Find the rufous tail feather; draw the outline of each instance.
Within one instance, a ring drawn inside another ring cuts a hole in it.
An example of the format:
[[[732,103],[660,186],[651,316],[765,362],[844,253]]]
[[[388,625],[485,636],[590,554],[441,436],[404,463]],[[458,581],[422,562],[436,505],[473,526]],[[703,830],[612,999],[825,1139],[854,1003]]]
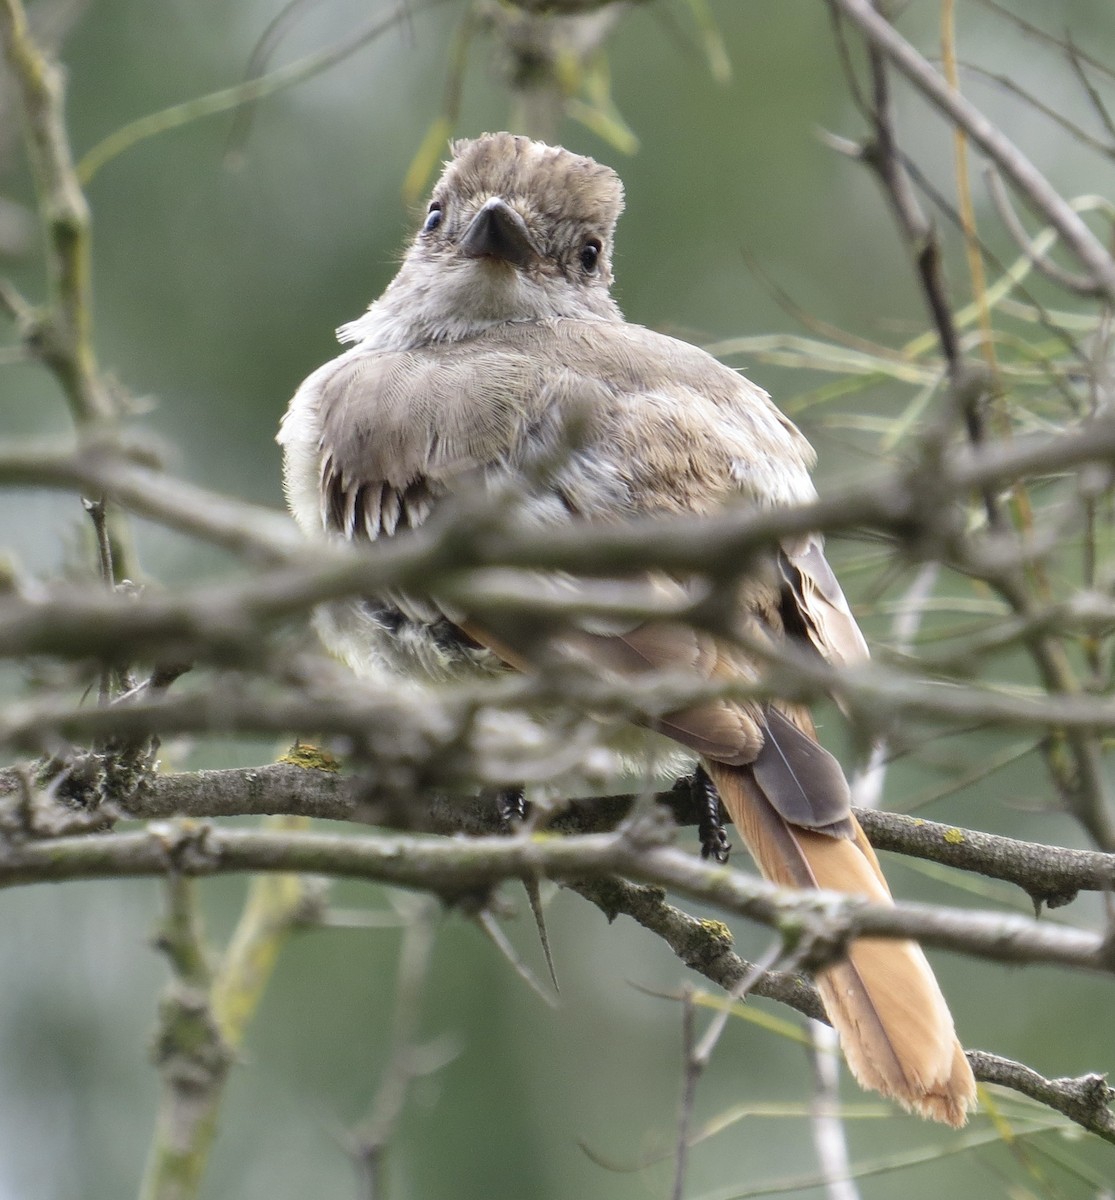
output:
[[[816,982],[852,1073],[861,1085],[892,1098],[909,1111],[959,1128],[975,1103],[975,1080],[955,1033],[951,1015],[922,949],[913,941],[860,938],[850,944],[847,959],[818,971]],[[812,887],[864,896],[876,902],[893,902],[873,851],[857,821],[853,838],[836,838],[788,824],[774,809],[745,769],[708,761],[704,763],[736,828],[767,879],[786,887]]]

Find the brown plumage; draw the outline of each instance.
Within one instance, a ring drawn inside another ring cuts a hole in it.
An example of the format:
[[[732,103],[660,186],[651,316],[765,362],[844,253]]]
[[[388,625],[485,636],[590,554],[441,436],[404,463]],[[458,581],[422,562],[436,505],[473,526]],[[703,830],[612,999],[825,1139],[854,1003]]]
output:
[[[366,314],[340,331],[354,347],[310,376],[292,401],[280,432],[288,501],[309,534],[368,540],[405,534],[466,488],[515,486],[519,517],[537,527],[659,514],[712,512],[728,503],[790,504],[811,499],[812,448],[760,389],[693,346],[626,323],[608,292],[613,228],[623,204],[619,178],[593,160],[499,133],[457,145],[399,275]],[[851,811],[847,786],[837,762],[818,743],[808,714],[796,706],[714,701],[656,718],[653,727],[699,757],[764,876],[785,886],[827,888],[887,902],[891,897],[874,855]],[[816,537],[788,540],[740,584],[734,597],[739,645],[668,620],[613,627],[574,623],[548,634],[546,654],[564,653],[625,681],[668,670],[706,681],[756,678],[759,670],[738,647],[756,639],[794,639],[837,664],[865,658],[867,649]],[[858,1081],[922,1115],[959,1126],[974,1102],[974,1082],[941,993],[920,948],[911,942],[859,939],[845,960],[818,973],[818,986]],[[472,614],[446,613],[432,597],[408,595],[327,607],[318,624],[327,643],[359,671],[440,679],[512,666],[530,670],[540,641]],[[668,595],[684,595],[688,583],[659,576],[645,582]]]

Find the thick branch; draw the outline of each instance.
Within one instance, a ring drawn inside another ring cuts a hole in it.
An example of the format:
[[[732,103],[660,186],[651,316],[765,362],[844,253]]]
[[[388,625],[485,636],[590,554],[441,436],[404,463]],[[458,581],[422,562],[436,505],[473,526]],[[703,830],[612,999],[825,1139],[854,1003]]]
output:
[[[134,805],[135,815],[229,816],[289,812],[331,819],[379,821],[409,818],[412,826],[446,833],[491,831],[496,819],[490,807],[473,798],[442,796],[404,813],[368,802],[365,784],[334,772],[278,764],[256,768],[154,777]],[[1041,846],[876,811],[857,810],[876,846],[918,855],[1014,882],[1033,895],[1064,895],[1074,889],[1109,889],[1115,874],[1113,856]],[[734,952],[730,932],[720,922],[698,919],[669,903],[661,885],[635,882],[613,875],[566,880],[568,886],[599,907],[610,920],[623,913],[664,940],[682,962],[728,992],[755,969]],[[1106,1140],[1115,1140],[1107,1093],[1098,1077],[1047,1081],[1028,1068],[982,1052],[968,1052],[978,1079],[1011,1087],[1053,1107]],[[791,973],[767,971],[753,984],[752,993],[789,1005],[808,1017],[824,1018],[816,990],[806,977]],[[612,827],[626,817],[638,798],[630,795],[573,801],[555,824],[580,831]],[[683,790],[674,789],[659,796],[680,823],[696,821],[695,806]],[[167,833],[157,829],[153,836],[166,869]],[[0,792],[15,790],[16,781],[11,772],[0,775]]]
[[[236,817],[281,814],[394,826],[403,815],[409,829],[443,833],[496,833],[499,820],[492,805],[465,793],[427,796],[401,813],[398,804],[376,801],[369,793],[369,780],[279,763],[255,767],[151,776],[129,804],[128,815],[146,819]],[[1033,843],[879,810],[856,808],[857,815],[874,847],[936,862],[1014,884],[1034,898],[1055,905],[1082,891],[1105,891],[1115,888],[1115,855]],[[629,815],[639,797],[631,794],[569,800],[552,825],[565,832],[585,833],[612,830]],[[678,825],[697,825],[699,810],[687,790],[675,788],[658,794],[655,801],[669,809]],[[0,795],[16,794],[19,784],[14,772],[0,772]]]
[[[278,763],[258,767],[151,775],[139,793],[129,799],[127,815],[143,819],[240,817],[281,814],[364,823],[444,834],[498,832],[501,824],[493,805],[466,792],[429,794],[402,810],[397,803],[375,800],[368,778]],[[1115,855],[1033,843],[878,810],[857,808],[856,813],[874,847],[969,871],[1014,884],[1035,899],[1057,906],[1081,891],[1115,890]],[[569,800],[550,824],[562,832],[591,833],[612,830],[629,816],[640,797],[627,794]],[[686,789],[675,788],[657,794],[656,803],[668,808],[678,825],[697,825],[699,808]],[[20,783],[15,770],[0,772],[0,795],[18,796]]]
[[[1082,693],[1041,695],[925,681],[881,665],[841,669],[790,651],[769,651],[769,669],[762,679],[708,683],[670,676],[648,677],[636,697],[625,682],[571,670],[558,687],[545,674],[516,676],[444,690],[435,703],[343,678],[324,661],[321,681],[305,689],[279,693],[234,674],[177,695],[151,695],[104,709],[52,699],[14,704],[0,711],[0,744],[35,753],[56,748],[58,741],[94,741],[114,736],[134,741],[149,736],[212,731],[273,734],[295,731],[344,735],[367,757],[393,763],[435,751],[450,757],[437,764],[436,778],[444,783],[468,767],[471,754],[461,743],[479,709],[538,704],[638,721],[714,699],[756,700],[777,697],[808,702],[835,693],[868,728],[888,726],[898,719],[917,718],[949,726],[991,722],[1010,728],[1099,732],[1115,729],[1115,699]]]
[[[408,837],[364,837],[234,830],[187,822],[151,827],[146,831],[6,844],[0,850],[0,887],[67,879],[161,875],[170,870],[191,876],[260,871],[304,872],[361,879],[450,896],[482,892],[504,879],[535,875],[562,881],[619,875],[668,889],[779,930],[796,942],[808,941],[815,961],[824,961],[851,937],[905,938],[992,960],[1018,964],[1039,962],[1115,974],[1115,956],[1107,939],[1089,931],[1050,926],[1013,915],[974,913],[915,904],[881,905],[827,892],[796,893],[720,867],[712,867],[678,850],[647,843],[643,836],[660,837],[660,830],[642,830],[561,838],[480,838],[457,841]]]
[[[898,814],[856,809],[857,816],[875,847],[933,861],[1018,885],[1036,901],[1055,907],[1070,902],[1079,891],[1109,891],[1115,888],[1115,854],[1051,846],[1003,837]]]
[[[615,574],[648,566],[695,572],[743,562],[759,550],[795,533],[868,526],[940,549],[934,530],[947,515],[940,504],[928,504],[921,471],[889,472],[875,480],[838,489],[814,504],[762,512],[741,510],[707,518],[633,522],[621,526],[550,530],[546,539],[505,529],[487,512],[442,522],[370,550],[326,544],[306,545],[289,521],[266,509],[229,500],[135,464],[118,453],[94,450],[63,454],[18,444],[0,448],[0,481],[65,483],[101,489],[140,513],[246,553],[282,560],[286,564],[243,581],[183,591],[173,598],[148,594],[139,599],[101,594],[77,595],[72,589],[0,595],[0,655],[50,654],[116,660],[168,651],[225,662],[241,648],[256,644],[261,626],[326,600],[415,588],[426,590],[435,574],[459,602],[494,603],[490,577],[465,573],[493,565]],[[976,450],[958,450],[939,465],[933,494],[960,497],[968,487],[994,487],[1022,475],[1115,460],[1115,421],[1094,421],[1065,436],[1021,438]],[[979,543],[965,559],[993,561],[992,547]]]

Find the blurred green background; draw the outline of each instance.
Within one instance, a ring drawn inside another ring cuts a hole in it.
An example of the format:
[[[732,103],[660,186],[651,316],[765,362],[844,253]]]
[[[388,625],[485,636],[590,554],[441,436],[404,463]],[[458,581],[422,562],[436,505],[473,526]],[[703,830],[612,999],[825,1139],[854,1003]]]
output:
[[[95,220],[96,339],[101,360],[148,410],[136,422],[161,434],[182,476],[277,508],[281,503],[275,425],[298,382],[336,349],[331,331],[382,291],[420,210],[402,200],[403,177],[439,111],[464,0],[450,0],[412,17],[334,69],[261,103],[234,166],[226,160],[230,116],[200,121],[138,145],[103,167],[88,189]],[[613,100],[642,143],[630,156],[567,118],[560,141],[615,165],[628,187],[616,258],[619,298],[630,319],[700,341],[801,329],[747,264],[750,257],[808,313],[861,335],[898,345],[925,325],[921,301],[886,207],[866,170],[822,144],[819,129],[861,137],[822,0],[708,0],[733,69],[730,84],[712,79],[688,3],[662,0],[627,10],[607,43]],[[444,917],[423,1025],[429,1036],[452,1035],[462,1053],[446,1070],[416,1086],[391,1160],[395,1200],[561,1199],[666,1196],[680,1077],[680,1009],[644,989],[677,992],[687,974],[661,943],[622,919],[613,927],[575,895],[559,894],[549,909],[563,998],[552,1012],[525,989],[475,928],[453,913]],[[146,1050],[164,967],[148,943],[161,893],[153,881],[28,888],[3,895],[0,940],[0,1200],[134,1195],[158,1091]],[[215,1198],[353,1197],[357,1181],[343,1149],[345,1130],[366,1111],[386,1050],[398,931],[323,930],[299,936],[285,953],[230,1086],[206,1194]],[[71,131],[78,156],[126,121],[239,81],[258,38],[281,5],[270,0],[90,0],[64,39]],[[966,1044],[1023,1060],[1051,1076],[1115,1068],[1111,984],[1043,969],[1016,972],[940,955],[934,959]],[[892,1116],[850,1123],[853,1155],[864,1162],[938,1146],[941,1154],[920,1166],[863,1180],[865,1197],[1094,1196],[1095,1186],[1056,1157],[1112,1178],[1110,1148],[1048,1135],[1034,1159],[1003,1146],[982,1117],[971,1128],[982,1147],[955,1154],[966,1138]],[[752,1115],[693,1151],[689,1195],[751,1193],[813,1168],[806,1121],[798,1116]],[[819,407],[800,401],[826,377],[755,358],[739,364],[794,412],[820,450],[822,479],[854,476],[876,461],[878,438],[853,427],[855,413],[895,414],[910,395],[885,386]],[[808,1092],[808,1066],[798,1046],[741,1021],[732,1022],[697,1098],[699,1123],[737,1104],[795,1103]],[[927,816],[1064,844],[1081,844],[1077,826],[1057,814],[1038,760],[1032,756],[924,810]],[[959,4],[961,54],[1090,122],[1086,98],[1063,60],[971,0]],[[1111,168],[991,83],[966,77],[965,88],[1067,192],[1111,190]],[[71,496],[3,493],[5,553],[43,576],[58,573],[80,539],[80,509]],[[0,367],[0,436],[66,431],[69,422],[54,384],[32,364]],[[456,134],[503,128],[513,110],[494,43],[481,35],[470,46]],[[1010,8],[1115,63],[1115,18],[1109,0],[1012,0]],[[900,808],[1008,743],[990,736],[976,746],[952,738],[890,772],[885,803]],[[312,52],[393,9],[395,0],[318,0],[292,25],[275,62]],[[146,527],[140,549],[146,572],[165,582],[230,571],[229,562],[179,537]],[[1020,896],[994,887],[973,897],[962,884],[892,859],[886,865],[898,895],[1024,908]],[[905,96],[898,105],[906,144],[951,197],[950,143],[942,127]],[[275,746],[223,740],[167,748],[175,768],[267,762]],[[32,201],[10,105],[4,110],[0,188],[13,200]],[[214,935],[228,931],[245,883],[221,880],[203,888]],[[861,545],[838,543],[832,555],[853,596],[867,597],[874,581]],[[939,4],[916,0],[904,15],[902,30],[934,54]],[[29,296],[41,296],[41,266],[32,250],[2,267]],[[372,889],[341,886],[338,902],[381,910],[386,901]],[[511,933],[531,962],[539,959],[524,903]],[[1098,923],[1098,906],[1079,903],[1054,919]],[[761,954],[766,940],[739,924],[740,953]],[[965,275],[952,234],[951,275],[963,297]],[[866,608],[868,629],[882,637],[887,623]],[[625,1170],[603,1170],[578,1143]]]

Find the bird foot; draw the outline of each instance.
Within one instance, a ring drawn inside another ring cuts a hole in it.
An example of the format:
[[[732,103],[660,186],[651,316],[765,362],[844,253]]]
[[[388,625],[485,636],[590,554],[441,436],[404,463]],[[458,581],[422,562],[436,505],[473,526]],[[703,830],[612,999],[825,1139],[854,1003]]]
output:
[[[720,864],[728,862],[731,847],[723,822],[720,798],[716,786],[703,767],[699,766],[691,775],[678,780],[676,788],[689,790],[696,798],[699,805],[698,835],[703,859],[711,859]]]
[[[523,788],[503,789],[495,796],[495,804],[498,817],[506,832],[513,832],[515,826],[522,823],[526,819],[528,808]]]

